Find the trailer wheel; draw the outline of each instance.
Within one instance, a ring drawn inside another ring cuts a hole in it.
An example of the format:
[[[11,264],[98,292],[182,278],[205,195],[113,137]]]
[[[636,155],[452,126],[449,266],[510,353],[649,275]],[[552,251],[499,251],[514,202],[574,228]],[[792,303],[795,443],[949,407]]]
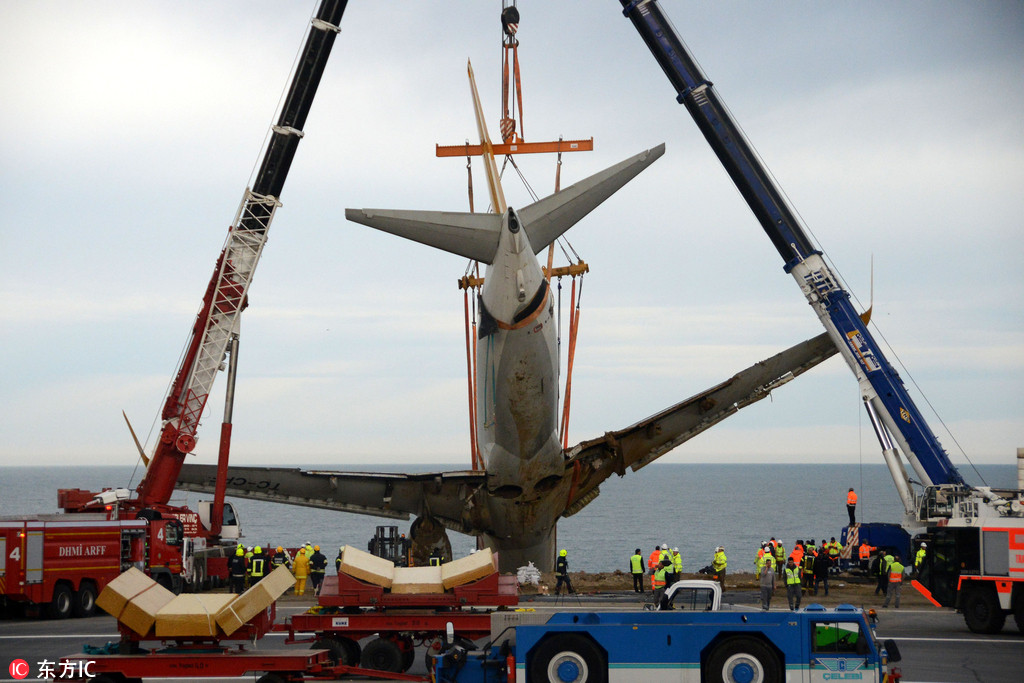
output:
[[[267,673],[257,679],[257,683],[287,683],[285,678],[275,673]]]
[[[707,660],[706,671],[707,679],[712,683],[777,683],[781,682],[780,664],[775,653],[761,641],[754,638],[739,637],[727,639],[716,648]]]
[[[1002,629],[1006,616],[999,603],[998,597],[993,589],[989,586],[977,586],[968,590],[963,598],[962,609],[966,624],[972,632],[989,634],[997,633]]]
[[[363,668],[398,673],[402,672],[403,659],[402,652],[398,645],[392,641],[384,638],[379,637],[369,642],[363,649],[361,657]]]
[[[311,647],[311,649],[324,649],[328,650],[330,659],[335,665],[354,666],[358,666],[360,659],[360,649],[358,643],[348,638],[342,637],[337,638],[329,637],[323,637],[316,640]]]
[[[75,617],[84,618],[92,616],[96,610],[96,598],[97,596],[95,587],[91,582],[85,581],[81,585],[78,591],[74,596],[73,613]]]
[[[533,653],[528,664],[531,681],[550,681],[554,683],[607,683],[607,668],[603,660],[602,652],[590,639],[576,634],[565,633],[555,635],[542,642]]]
[[[65,583],[60,583],[55,586],[52,600],[48,608],[49,614],[52,618],[59,619],[65,619],[71,616],[73,609],[74,600],[72,591]]]
[[[401,672],[406,672],[412,665],[415,658],[415,645],[412,638],[408,636],[401,636],[396,644],[398,645],[401,652],[402,662]]]

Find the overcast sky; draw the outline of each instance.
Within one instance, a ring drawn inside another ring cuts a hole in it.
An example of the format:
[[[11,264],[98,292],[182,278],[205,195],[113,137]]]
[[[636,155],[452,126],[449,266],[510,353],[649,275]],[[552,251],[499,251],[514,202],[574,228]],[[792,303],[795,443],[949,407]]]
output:
[[[145,439],[155,421],[223,240],[258,160],[315,2],[8,2],[0,3],[0,187],[0,465],[126,464],[135,459],[122,409]],[[1017,2],[662,2],[663,7],[851,291],[867,307],[874,263],[874,328],[894,349],[890,354],[955,462],[1011,463],[1024,438],[1024,4]],[[368,470],[378,463],[469,463],[462,293],[455,286],[465,260],[344,221],[347,206],[467,211],[465,159],[435,159],[433,146],[476,139],[464,64],[472,58],[494,139],[500,110],[500,1],[396,2],[352,0],[312,110],[243,317],[233,448],[234,463],[338,465]],[[592,271],[584,280],[570,432],[573,443],[634,423],[822,330],[820,323],[616,1],[519,1],[526,139],[595,138],[595,151],[564,157],[563,186],[664,141],[666,155],[567,234]],[[848,367],[835,358],[666,456],[668,462],[881,462]],[[219,377],[200,434],[195,463],[215,461],[225,382]],[[535,191],[544,196],[553,190],[553,157],[518,160]],[[530,203],[524,188],[510,177],[504,183],[510,206]],[[486,195],[479,160],[474,166],[478,211]]]

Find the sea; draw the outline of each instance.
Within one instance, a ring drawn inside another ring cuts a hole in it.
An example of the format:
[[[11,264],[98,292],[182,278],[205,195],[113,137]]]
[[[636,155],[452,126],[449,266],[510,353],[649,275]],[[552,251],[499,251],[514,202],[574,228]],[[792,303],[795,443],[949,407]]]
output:
[[[846,493],[851,486],[858,492],[857,521],[901,522],[903,509],[887,468],[882,464],[762,464],[653,464],[620,478],[614,475],[601,486],[600,495],[579,513],[558,522],[558,547],[567,550],[571,571],[602,572],[629,571],[629,558],[637,547],[646,557],[657,544],[680,548],[685,572],[695,572],[710,563],[716,546],[724,545],[731,571],[752,571],[759,543],[774,537],[791,549],[795,540],[839,538],[842,527],[847,524]],[[399,532],[408,533],[409,521],[233,498],[247,545],[294,547],[307,542],[318,544],[332,560],[340,546],[350,544],[363,549],[379,525],[399,525]],[[93,491],[118,487],[135,488],[142,471],[129,467],[106,466],[26,467],[0,467],[0,516],[58,513],[56,491],[60,488],[80,488]],[[1016,489],[1016,465],[980,465],[975,468],[959,467],[969,483]],[[455,558],[469,554],[475,547],[475,538],[449,531]],[[379,469],[390,472],[423,472],[465,469],[458,464],[427,467],[397,465]],[[366,471],[351,467],[319,464],[307,466],[317,470]],[[181,494],[173,502],[195,504],[200,494]]]

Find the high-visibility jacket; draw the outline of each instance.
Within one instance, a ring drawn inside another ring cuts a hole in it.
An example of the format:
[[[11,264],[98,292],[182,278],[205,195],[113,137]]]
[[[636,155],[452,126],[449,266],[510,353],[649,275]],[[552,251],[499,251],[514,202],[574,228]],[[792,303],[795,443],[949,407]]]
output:
[[[768,565],[773,571],[775,567],[775,561],[771,554],[766,553],[762,559],[761,566]],[[760,566],[759,569],[760,572]]]
[[[840,543],[836,542],[830,544],[828,548],[828,554],[830,558],[838,558],[841,552],[841,548]]]
[[[857,494],[853,491],[849,491],[847,498],[847,505],[856,505],[857,501]]]
[[[894,561],[889,564],[889,583],[898,583],[902,582],[903,576],[903,572],[905,568],[900,562],[894,560]]]
[[[894,557],[891,555],[885,555],[879,562],[879,574],[885,574],[888,570],[889,565],[894,561]]]
[[[644,572],[643,563],[643,557],[639,554],[635,554],[630,557],[631,573],[637,574],[641,574]]]
[[[673,553],[672,559],[674,572],[678,574],[682,572],[682,558],[680,553]]]
[[[796,546],[791,554],[797,566],[801,566],[802,561],[804,553],[804,549],[800,546]]]
[[[667,549],[662,549],[659,559],[659,562],[668,559],[671,563],[671,552]]]
[[[665,586],[666,580],[665,575],[668,568],[666,567],[660,567],[654,572],[652,586],[654,589],[661,588]]]
[[[265,573],[265,567],[266,559],[261,555],[257,556],[254,556],[251,563],[250,572],[251,577],[259,579],[263,577]]]
[[[648,559],[648,568],[655,569],[660,559],[661,553],[660,549],[655,549],[650,555]]]
[[[727,567],[727,558],[724,551],[717,551],[714,556],[712,566],[715,571],[721,571]]]
[[[774,555],[776,562],[784,562],[786,556],[785,554],[785,550],[781,542],[778,542],[774,550]]]
[[[859,559],[864,560],[869,559],[871,553],[875,548],[865,543],[860,545],[859,552]]]
[[[799,585],[801,582],[801,575],[798,567],[789,568],[788,565],[785,569],[785,577],[787,585]]]
[[[915,567],[919,567],[924,560],[926,553],[926,548],[920,548],[917,553],[915,559]]]

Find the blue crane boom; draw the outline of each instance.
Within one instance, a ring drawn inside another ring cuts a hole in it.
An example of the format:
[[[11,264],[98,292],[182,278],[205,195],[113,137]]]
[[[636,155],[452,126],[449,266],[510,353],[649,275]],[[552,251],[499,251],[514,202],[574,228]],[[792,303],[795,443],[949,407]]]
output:
[[[832,272],[731,116],[714,89],[655,0],[621,0],[624,15],[630,19],[677,92],[677,101],[686,107],[784,261],[786,272],[792,275],[859,382],[865,406],[909,515],[914,508],[913,497],[889,436],[896,441],[924,485],[964,485],[964,481],[917,408],[895,369],[891,366],[852,303],[849,293]]]

